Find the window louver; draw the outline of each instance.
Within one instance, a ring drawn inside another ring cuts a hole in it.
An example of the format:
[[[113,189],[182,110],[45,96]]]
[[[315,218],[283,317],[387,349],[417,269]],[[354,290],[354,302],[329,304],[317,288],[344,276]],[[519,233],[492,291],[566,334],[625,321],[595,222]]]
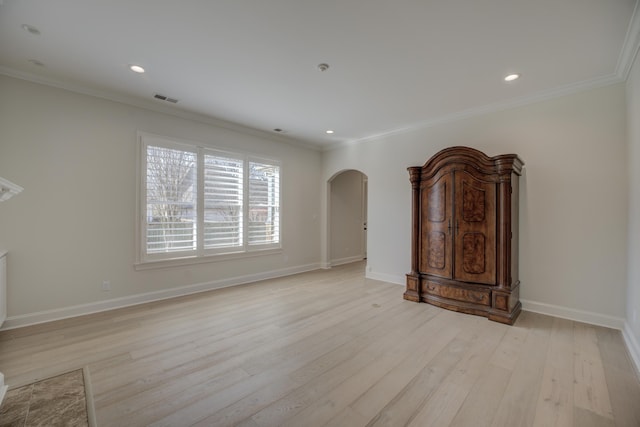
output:
[[[204,245],[205,249],[243,246],[242,229],[243,214],[242,210],[243,198],[243,160],[208,155],[204,155]]]
[[[280,197],[279,190],[280,186],[279,179],[279,167],[263,163],[249,162],[249,203],[248,244],[253,245],[278,243],[280,234],[279,225],[279,201]]]

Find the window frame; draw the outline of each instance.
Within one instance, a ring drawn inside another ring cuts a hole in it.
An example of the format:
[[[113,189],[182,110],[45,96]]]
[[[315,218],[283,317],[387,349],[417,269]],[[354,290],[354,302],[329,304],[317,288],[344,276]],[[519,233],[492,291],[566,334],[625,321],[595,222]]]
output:
[[[134,264],[135,270],[212,262],[265,255],[282,252],[282,162],[275,159],[248,153],[235,152],[203,144],[142,132],[137,132],[138,157],[136,175],[137,184],[136,189],[136,259]],[[156,253],[147,253],[147,146],[154,146],[196,153],[196,248],[192,250]],[[236,247],[204,248],[204,161],[205,155],[219,156],[242,161],[242,232],[242,244]],[[249,244],[249,174],[249,163],[260,163],[278,167],[278,223],[277,242],[264,244]]]

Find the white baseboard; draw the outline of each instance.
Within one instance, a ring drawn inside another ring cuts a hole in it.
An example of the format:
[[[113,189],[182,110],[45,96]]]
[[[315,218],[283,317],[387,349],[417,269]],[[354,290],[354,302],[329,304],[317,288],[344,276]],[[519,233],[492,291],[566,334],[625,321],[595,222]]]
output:
[[[4,376],[0,371],[0,405],[1,405],[6,394],[8,387],[4,382]]]
[[[555,305],[521,299],[522,309],[528,311],[581,322],[615,329],[623,331],[626,325],[624,318],[596,313]],[[400,276],[370,271],[368,266],[366,272],[366,277],[372,279],[402,285],[406,285],[406,276]],[[640,354],[636,343],[636,355]]]
[[[625,322],[623,318],[596,313],[560,306],[521,299],[522,307],[523,310],[581,322],[621,330],[623,329]]]
[[[333,266],[337,266],[351,263],[359,261],[361,261],[364,259],[364,255],[358,255],[350,257],[349,257],[333,260],[331,260],[330,265]]]
[[[370,271],[368,266],[365,274],[366,278],[392,283],[392,284],[405,285],[406,283],[406,276],[400,276],[389,274]]]
[[[274,278],[296,274],[319,269],[319,263],[305,265],[224,279],[209,282],[190,285],[152,292],[85,304],[21,315],[8,317],[0,330],[7,330],[42,323],[90,314],[135,305],[187,295],[202,292]]]
[[[624,329],[622,330],[622,334],[627,348],[630,356],[632,360],[635,365],[637,377],[640,378],[640,344],[637,340],[630,327],[628,322],[625,322]]]

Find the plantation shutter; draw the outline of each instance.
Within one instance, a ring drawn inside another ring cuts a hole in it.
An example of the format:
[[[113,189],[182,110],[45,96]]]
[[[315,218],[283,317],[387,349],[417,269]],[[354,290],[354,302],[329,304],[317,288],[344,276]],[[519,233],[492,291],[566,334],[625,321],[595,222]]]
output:
[[[254,162],[249,162],[249,174],[248,245],[259,245],[278,244],[280,240],[280,168],[276,165]]]
[[[197,159],[196,152],[157,146],[147,145],[146,150],[146,250],[147,254],[192,251],[196,251],[197,177],[196,173]]]
[[[210,154],[204,154],[204,249],[243,247],[243,160],[234,158]]]
[[[222,256],[230,258],[241,257],[248,253],[268,253],[281,248],[280,223],[280,181],[281,167],[276,160],[266,160],[240,153],[229,152],[148,134],[140,134],[140,165],[137,219],[136,264],[152,263],[159,265],[180,265],[184,262],[206,262],[204,258]]]

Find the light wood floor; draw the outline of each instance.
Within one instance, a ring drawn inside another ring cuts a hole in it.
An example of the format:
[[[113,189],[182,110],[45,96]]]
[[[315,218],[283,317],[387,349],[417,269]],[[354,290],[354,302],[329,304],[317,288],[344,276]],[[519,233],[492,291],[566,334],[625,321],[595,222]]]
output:
[[[402,299],[403,286],[364,279],[364,264],[356,264],[190,296],[0,333],[0,368],[12,388],[81,367],[89,377],[99,426],[213,426],[224,425],[261,426],[363,426],[367,425],[456,426],[640,426],[640,386],[618,331],[525,312],[512,327]]]

